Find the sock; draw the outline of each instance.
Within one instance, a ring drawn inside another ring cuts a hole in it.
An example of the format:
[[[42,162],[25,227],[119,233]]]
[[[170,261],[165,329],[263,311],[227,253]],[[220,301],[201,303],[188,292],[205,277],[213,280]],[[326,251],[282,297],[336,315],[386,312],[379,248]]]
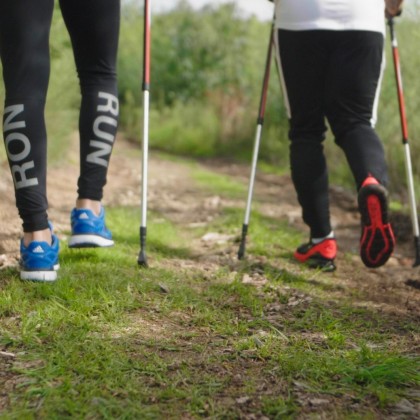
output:
[[[327,236],[320,238],[312,238],[311,241],[314,244],[318,244],[325,240],[326,239],[332,239],[336,236],[334,236],[334,231],[331,231]]]

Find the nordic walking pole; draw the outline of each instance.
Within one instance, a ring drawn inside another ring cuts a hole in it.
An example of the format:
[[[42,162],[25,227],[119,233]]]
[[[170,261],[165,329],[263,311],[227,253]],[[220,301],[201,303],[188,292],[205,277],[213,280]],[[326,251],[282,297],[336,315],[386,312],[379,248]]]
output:
[[[144,0],[144,33],[143,82],[143,87],[142,85],[144,99],[143,102],[143,115],[144,113],[143,126],[142,153],[142,191],[141,214],[140,239],[140,251],[138,257],[138,264],[141,266],[147,267],[146,245],[147,227],[147,196],[148,174],[148,157],[149,135],[149,123],[150,79],[150,65],[151,35],[151,11],[150,4],[151,0]]]
[[[238,252],[238,259],[243,259],[245,255],[246,243],[246,238],[248,230],[254,186],[258,156],[264,119],[265,115],[267,95],[269,80],[273,45],[274,27],[274,17],[273,19],[273,24],[270,33],[269,43],[262,89],[258,118],[253,151],[251,171],[248,190],[248,196],[244,220],[242,228],[242,235],[240,245]]]
[[[392,51],[398,97],[402,134],[402,140],[405,151],[405,162],[410,204],[414,238],[415,252],[415,257],[413,267],[420,265],[420,241],[419,226],[414,187],[412,164],[410,150],[408,130],[405,105],[401,70],[398,46],[394,25],[394,20],[392,17],[388,19],[388,23],[390,31]]]

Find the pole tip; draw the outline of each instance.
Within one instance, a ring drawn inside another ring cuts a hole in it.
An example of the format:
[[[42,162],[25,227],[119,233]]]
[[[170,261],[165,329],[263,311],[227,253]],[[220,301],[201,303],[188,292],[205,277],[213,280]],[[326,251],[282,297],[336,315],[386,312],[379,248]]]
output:
[[[245,256],[245,242],[243,241],[242,240],[238,251],[238,258],[239,260],[243,260]]]
[[[147,268],[148,266],[147,258],[146,253],[142,250],[141,250],[138,256],[138,260],[137,261],[139,266],[142,267]]]
[[[415,237],[414,241],[415,247],[415,256],[413,266],[414,267],[420,266],[420,239],[419,237]]]
[[[244,259],[246,246],[246,240],[248,229],[248,224],[246,223],[244,223],[242,227],[242,232],[240,244],[238,252],[238,259],[240,260]]]

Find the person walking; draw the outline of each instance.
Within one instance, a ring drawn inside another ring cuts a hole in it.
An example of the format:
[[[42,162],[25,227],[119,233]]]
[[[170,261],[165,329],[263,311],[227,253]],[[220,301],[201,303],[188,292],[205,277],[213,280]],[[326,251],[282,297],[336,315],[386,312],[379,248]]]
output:
[[[20,277],[25,280],[44,281],[53,281],[57,278],[59,242],[53,231],[47,215],[48,203],[46,190],[47,168],[47,138],[44,113],[50,71],[49,36],[55,0],[1,0],[0,5],[0,51],[5,89],[5,100],[3,122],[4,141],[15,189],[16,205],[23,224],[23,237],[20,244]],[[80,142],[80,173],[75,207],[71,213],[71,235],[69,239],[69,247],[101,247],[113,245],[112,235],[106,227],[104,210],[101,204],[110,159],[118,124],[119,108],[117,89],[116,64],[120,19],[120,0],[59,0],[60,8],[71,39],[81,92],[81,101],[79,122]]]
[[[302,217],[311,232],[309,242],[300,246],[294,254],[295,260],[329,272],[335,270],[337,244],[330,220],[327,165],[323,149],[327,120],[338,145],[344,152],[353,175],[358,193],[358,205],[361,216],[360,256],[365,266],[374,268],[384,265],[392,254],[395,243],[394,235],[388,216],[387,188],[388,176],[383,145],[374,129],[381,81],[384,68],[384,42],[385,28],[384,9],[388,16],[394,16],[401,10],[402,0],[359,0],[275,0],[275,41],[283,91],[290,124],[289,134],[291,175],[302,210]]]

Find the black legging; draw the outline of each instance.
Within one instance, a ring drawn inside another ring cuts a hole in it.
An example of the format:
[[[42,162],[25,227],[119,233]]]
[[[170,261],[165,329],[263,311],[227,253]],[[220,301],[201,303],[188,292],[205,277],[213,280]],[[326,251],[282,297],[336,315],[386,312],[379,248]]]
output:
[[[0,0],[0,54],[3,66],[3,75],[6,93],[3,130],[6,149],[15,187],[16,201],[25,233],[48,228],[46,186],[46,162],[47,140],[44,113],[50,71],[49,36],[55,0]],[[60,0],[60,6],[72,43],[82,96],[79,124],[80,134],[80,176],[78,180],[78,198],[101,200],[106,179],[108,166],[118,124],[118,111],[116,63],[120,17],[120,0]]]
[[[320,30],[298,31],[278,30],[278,55],[284,83],[283,87],[290,113],[290,160],[292,177],[302,209],[304,222],[310,227],[312,237],[323,237],[331,233],[328,186],[328,173],[323,148],[326,130],[325,119],[328,120],[336,142],[344,151],[358,190],[367,176],[372,175],[380,182],[386,185],[388,181],[387,169],[383,146],[374,129],[375,109],[378,98],[383,52],[384,38],[381,33],[366,31],[332,31]]]

